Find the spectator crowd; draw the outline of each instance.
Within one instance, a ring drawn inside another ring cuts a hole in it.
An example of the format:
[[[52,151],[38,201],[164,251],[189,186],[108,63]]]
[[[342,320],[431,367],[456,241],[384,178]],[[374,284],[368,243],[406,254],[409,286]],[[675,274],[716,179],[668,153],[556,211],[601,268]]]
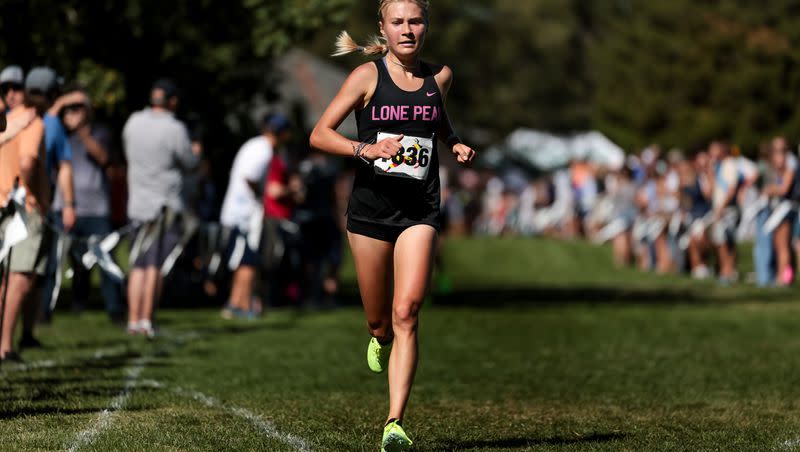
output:
[[[77,84],[64,83],[50,67],[34,67],[26,73],[19,66],[9,66],[0,71],[1,112],[5,127],[0,136],[0,292],[0,361],[20,361],[19,349],[41,347],[34,333],[37,324],[51,321],[59,296],[65,267],[71,283],[71,307],[80,311],[90,298],[90,270],[100,268],[100,292],[111,321],[125,326],[129,335],[155,336],[154,313],[172,272],[199,275],[205,294],[212,298],[229,293],[221,315],[226,318],[254,318],[262,314],[265,303],[330,306],[338,289],[337,275],[341,251],[340,207],[336,163],[320,154],[306,152],[300,157],[288,152],[292,126],[288,118],[278,113],[267,114],[261,122],[261,133],[244,143],[236,154],[219,217],[215,213],[215,188],[211,182],[209,160],[204,156],[202,135],[175,116],[181,97],[178,85],[169,79],[158,79],[152,86],[146,107],[128,117],[119,137],[95,120],[88,90]],[[129,243],[127,276],[115,262],[117,244]],[[22,321],[21,339],[14,344],[15,328]]]
[[[353,173],[345,163],[294,143],[290,119],[275,112],[262,117],[259,134],[244,142],[234,156],[220,210],[201,132],[176,117],[182,93],[171,79],[155,81],[145,107],[131,115],[118,135],[95,119],[90,94],[79,84],[63,83],[52,68],[7,66],[0,73],[4,130],[0,135],[0,259],[0,294],[4,303],[0,318],[0,361],[20,361],[19,349],[41,346],[35,335],[36,324],[50,321],[60,294],[64,267],[71,282],[71,307],[79,311],[89,302],[92,268],[100,267],[100,294],[111,320],[125,326],[129,335],[155,336],[154,315],[163,291],[185,274],[210,298],[221,300],[223,318],[254,319],[272,305],[332,306],[337,292],[345,205]],[[742,156],[738,149],[721,140],[689,154],[676,149],[663,153],[657,145],[628,156],[622,167],[607,167],[578,156],[565,168],[544,173],[513,169],[441,169],[443,234],[543,236],[611,244],[616,265],[663,273],[685,272],[698,279],[713,278],[726,285],[742,279],[737,272],[737,241],[754,240],[755,282],[762,286],[790,286],[800,268],[800,187],[798,158],[785,137],[775,137],[760,148],[755,161]],[[115,248],[123,242],[128,244],[127,276],[114,262]],[[19,342],[13,342],[16,323],[23,324]]]
[[[787,138],[778,136],[761,145],[755,161],[743,156],[739,149],[722,140],[712,142],[707,147],[688,154],[676,148],[664,153],[655,145],[629,156],[621,167],[611,168],[595,164],[584,158],[574,158],[568,167],[536,177],[529,177],[520,171],[487,172],[462,172],[457,180],[450,183],[444,201],[448,223],[459,230],[489,235],[545,236],[566,239],[583,238],[596,243],[611,243],[615,264],[620,266],[634,265],[642,270],[663,273],[686,273],[697,279],[715,278],[724,286],[745,279],[738,271],[737,243],[753,240],[754,282],[763,287],[771,286],[784,287],[793,283],[800,264],[800,243],[798,159]]]

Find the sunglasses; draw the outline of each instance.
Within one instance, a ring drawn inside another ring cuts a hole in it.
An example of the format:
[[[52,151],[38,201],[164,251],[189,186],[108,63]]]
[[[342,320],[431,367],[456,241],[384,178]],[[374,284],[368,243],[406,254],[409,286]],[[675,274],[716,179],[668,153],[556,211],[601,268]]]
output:
[[[74,112],[81,111],[86,109],[86,105],[82,103],[76,103],[72,104],[69,104],[64,106],[63,108],[65,112]]]
[[[14,91],[23,91],[24,88],[22,84],[16,83],[3,83],[5,84],[0,84],[0,91],[4,95],[13,90]]]

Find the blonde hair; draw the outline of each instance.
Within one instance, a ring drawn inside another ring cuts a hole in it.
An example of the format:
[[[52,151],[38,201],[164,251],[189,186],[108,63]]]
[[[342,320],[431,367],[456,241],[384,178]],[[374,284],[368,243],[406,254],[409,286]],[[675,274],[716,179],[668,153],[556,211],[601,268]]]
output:
[[[335,45],[335,51],[331,56],[340,56],[356,52],[359,52],[365,55],[382,55],[388,53],[388,46],[384,37],[380,36],[372,36],[366,46],[359,45],[346,31],[342,31],[337,37]],[[409,1],[415,4],[422,9],[426,22],[428,19],[429,0],[380,0],[378,12],[378,20],[383,22],[383,14],[385,10],[390,4],[402,1]]]

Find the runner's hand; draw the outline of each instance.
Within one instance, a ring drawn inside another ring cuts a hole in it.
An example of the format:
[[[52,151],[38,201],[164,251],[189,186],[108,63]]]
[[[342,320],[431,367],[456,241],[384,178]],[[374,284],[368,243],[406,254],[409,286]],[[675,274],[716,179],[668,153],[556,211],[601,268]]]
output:
[[[457,157],[457,161],[462,164],[467,165],[471,163],[477,153],[470,147],[462,143],[458,143],[453,146],[452,151]]]
[[[386,138],[374,144],[367,146],[362,152],[363,157],[371,161],[383,158],[390,159],[398,153],[402,147],[401,140],[405,137],[402,134],[396,137]]]

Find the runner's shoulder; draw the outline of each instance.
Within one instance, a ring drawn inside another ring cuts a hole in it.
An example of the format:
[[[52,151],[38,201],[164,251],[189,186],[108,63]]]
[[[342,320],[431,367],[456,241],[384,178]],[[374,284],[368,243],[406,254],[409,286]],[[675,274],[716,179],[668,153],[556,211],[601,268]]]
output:
[[[378,81],[378,71],[375,63],[371,61],[360,65],[352,71],[345,83],[344,89],[359,99],[359,106],[363,107],[369,102],[377,87]]]
[[[452,82],[453,77],[453,73],[450,67],[444,64],[426,63],[432,72],[437,83],[441,89],[445,92],[448,90]]]
[[[377,80],[378,74],[377,68],[373,61],[369,61],[358,66],[353,70],[348,78],[353,81],[358,83],[373,82]]]
[[[452,71],[450,67],[445,64],[434,63],[423,61],[423,65],[424,63],[436,77],[447,76],[452,78]]]

